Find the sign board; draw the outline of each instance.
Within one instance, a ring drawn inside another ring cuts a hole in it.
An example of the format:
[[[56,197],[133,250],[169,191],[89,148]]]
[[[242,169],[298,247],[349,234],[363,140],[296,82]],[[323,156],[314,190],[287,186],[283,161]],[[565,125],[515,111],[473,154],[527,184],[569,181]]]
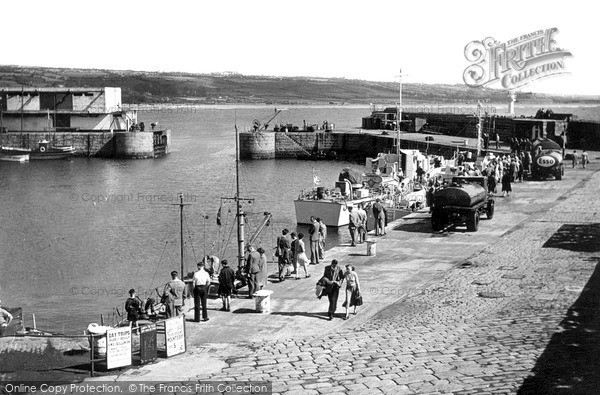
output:
[[[185,325],[185,319],[184,315],[180,315],[180,316],[168,319],[164,321],[165,329],[165,344],[167,357],[177,355],[186,352]]]
[[[145,364],[150,362],[154,362],[157,358],[157,329],[156,324],[152,324],[144,325],[140,326],[140,364]]]
[[[132,352],[131,327],[120,327],[118,328],[110,329],[106,331],[107,347],[106,353],[107,359],[107,369],[110,369],[132,365]]]

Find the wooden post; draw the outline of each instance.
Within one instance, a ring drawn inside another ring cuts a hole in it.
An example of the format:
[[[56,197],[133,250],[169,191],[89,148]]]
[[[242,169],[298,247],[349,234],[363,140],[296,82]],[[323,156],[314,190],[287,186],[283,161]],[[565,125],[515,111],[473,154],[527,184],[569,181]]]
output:
[[[88,336],[89,336],[90,348],[90,365],[91,369],[90,370],[90,376],[93,377],[94,375],[95,360],[94,355],[94,336],[91,332]]]
[[[100,314],[101,327],[102,326],[104,326],[104,321],[103,314]]]

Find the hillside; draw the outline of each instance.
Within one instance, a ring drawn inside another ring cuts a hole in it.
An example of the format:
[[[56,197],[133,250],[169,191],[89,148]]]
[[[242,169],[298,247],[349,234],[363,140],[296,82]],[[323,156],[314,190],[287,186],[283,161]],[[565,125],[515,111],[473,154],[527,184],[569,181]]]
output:
[[[169,103],[210,104],[218,103],[315,104],[392,104],[398,101],[398,82],[377,82],[336,78],[283,77],[248,76],[232,73],[199,74],[167,72],[147,72],[116,70],[76,69],[11,66],[0,66],[0,86],[71,87],[98,87],[113,86],[122,88],[123,102],[131,104],[138,103]],[[486,102],[506,102],[506,92],[499,90],[469,88],[463,84],[450,85],[405,83],[403,87],[403,101],[405,105],[424,103],[461,103],[479,100]],[[600,103],[600,97],[572,96],[555,96],[523,92],[519,94],[519,102],[589,103]]]

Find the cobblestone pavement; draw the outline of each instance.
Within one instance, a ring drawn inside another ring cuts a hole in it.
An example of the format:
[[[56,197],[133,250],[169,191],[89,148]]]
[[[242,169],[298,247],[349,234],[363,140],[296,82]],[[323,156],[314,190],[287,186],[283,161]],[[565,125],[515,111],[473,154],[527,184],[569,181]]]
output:
[[[388,307],[360,326],[325,335],[266,342],[245,354],[225,360],[227,365],[217,373],[196,376],[200,380],[273,380],[275,392],[308,394],[359,393],[457,393],[537,393],[559,392],[597,393],[600,382],[597,374],[600,363],[600,319],[597,313],[600,302],[600,272],[597,268],[600,230],[597,217],[600,201],[597,197],[600,173],[589,173],[582,182],[545,210],[534,212],[531,217],[446,273],[444,278]],[[520,193],[518,183],[514,193]]]

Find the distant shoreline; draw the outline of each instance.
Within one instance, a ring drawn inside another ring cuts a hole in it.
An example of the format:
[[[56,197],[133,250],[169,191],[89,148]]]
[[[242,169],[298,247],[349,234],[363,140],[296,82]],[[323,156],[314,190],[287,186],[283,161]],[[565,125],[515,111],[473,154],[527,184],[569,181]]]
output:
[[[123,108],[129,110],[136,110],[141,113],[150,112],[165,112],[175,114],[184,114],[196,111],[209,110],[263,109],[352,109],[372,111],[373,105],[365,104],[346,104],[342,105],[320,104],[296,104],[292,105],[270,104],[176,104],[172,103],[144,104],[124,104]],[[538,109],[542,108],[551,109],[556,113],[565,112],[565,108],[574,114],[576,120],[585,121],[600,122],[600,104],[566,103],[529,102],[516,104],[516,117],[525,116],[533,116]],[[408,104],[403,107],[402,112],[420,113],[460,113],[466,115],[471,114],[475,115],[477,108],[477,103],[420,103],[418,104]],[[482,116],[486,111],[489,115],[510,116],[507,111],[508,103],[482,103]],[[392,104],[374,104],[377,109],[382,109],[395,106]]]

